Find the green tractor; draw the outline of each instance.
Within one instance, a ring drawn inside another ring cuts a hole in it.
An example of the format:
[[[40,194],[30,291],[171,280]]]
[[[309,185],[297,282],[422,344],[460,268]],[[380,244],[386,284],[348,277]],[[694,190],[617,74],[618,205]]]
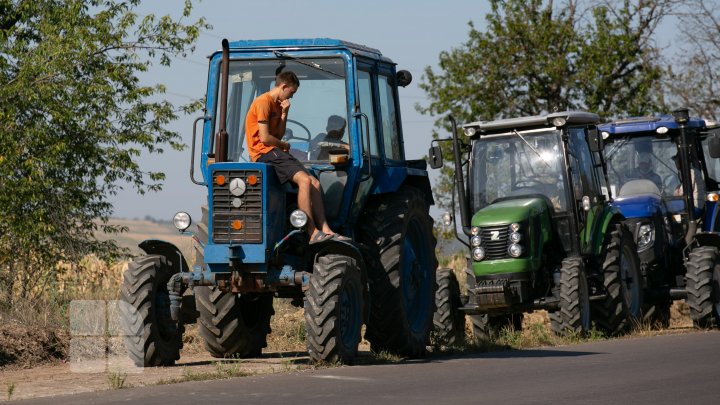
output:
[[[588,333],[593,319],[598,328],[610,334],[620,333],[641,316],[630,305],[641,290],[637,283],[640,278],[639,262],[633,237],[624,226],[622,214],[610,204],[606,167],[602,154],[603,143],[596,127],[600,117],[588,112],[557,112],[552,114],[464,124],[463,128],[469,142],[465,144],[458,139],[457,123],[450,117],[454,137],[443,141],[452,141],[455,167],[455,186],[462,231],[467,238],[458,238],[469,250],[466,278],[467,295],[460,296],[454,274],[438,271],[438,288],[436,298],[435,335],[447,338],[451,344],[462,332],[456,330],[463,325],[449,310],[449,303],[461,301],[459,310],[471,318],[475,339],[486,340],[503,328],[521,329],[523,313],[542,309],[548,311],[553,332],[560,335]],[[438,141],[434,141],[430,150],[431,168],[442,167],[442,151]]]

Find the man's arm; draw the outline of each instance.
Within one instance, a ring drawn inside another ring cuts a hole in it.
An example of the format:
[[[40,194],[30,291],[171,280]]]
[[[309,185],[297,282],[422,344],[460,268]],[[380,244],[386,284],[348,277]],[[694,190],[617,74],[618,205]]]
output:
[[[269,126],[267,122],[261,121],[263,122],[258,122],[259,136],[261,142],[266,145],[271,146],[277,147],[285,151],[289,150],[290,146],[288,142],[283,141],[277,137],[270,134],[269,130]],[[284,128],[283,129],[282,133],[284,133]],[[284,124],[282,126],[284,127]]]

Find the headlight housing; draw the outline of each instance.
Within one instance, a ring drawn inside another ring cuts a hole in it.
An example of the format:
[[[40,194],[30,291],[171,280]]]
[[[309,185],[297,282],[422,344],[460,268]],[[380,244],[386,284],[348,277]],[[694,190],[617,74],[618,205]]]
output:
[[[508,250],[508,254],[512,257],[516,258],[521,256],[522,254],[522,247],[518,244],[513,243],[509,245]]]
[[[643,224],[639,226],[637,236],[637,242],[636,240],[638,250],[640,251],[648,249],[653,246],[655,234],[654,225],[650,223],[651,224]]]
[[[479,247],[481,244],[481,237],[476,235],[477,236],[472,236],[470,242],[471,240],[471,246],[474,247]]]
[[[472,250],[473,259],[476,261],[481,261],[483,260],[485,256],[485,252],[483,248],[481,247],[477,247]]]
[[[304,211],[297,209],[292,212],[289,217],[291,225],[296,228],[300,228],[304,227],[307,223],[308,218],[306,213]]]
[[[182,232],[189,228],[192,222],[191,218],[189,214],[185,212],[179,212],[174,215],[173,220],[173,225],[181,232]]]

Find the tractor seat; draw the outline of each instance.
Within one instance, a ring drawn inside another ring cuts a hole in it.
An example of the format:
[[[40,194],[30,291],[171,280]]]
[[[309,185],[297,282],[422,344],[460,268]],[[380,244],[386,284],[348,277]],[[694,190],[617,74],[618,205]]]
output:
[[[621,188],[618,194],[618,197],[627,197],[639,195],[654,194],[660,196],[661,192],[655,183],[649,180],[641,179],[631,180],[625,183]]]

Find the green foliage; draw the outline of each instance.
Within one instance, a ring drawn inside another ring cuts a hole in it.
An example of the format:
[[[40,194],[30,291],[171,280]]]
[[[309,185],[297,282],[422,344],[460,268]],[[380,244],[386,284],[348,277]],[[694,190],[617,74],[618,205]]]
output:
[[[133,11],[141,1],[92,0],[0,0],[0,191],[0,295],[27,294],[44,289],[43,283],[51,282],[57,263],[76,263],[88,253],[110,260],[120,253],[114,242],[96,240],[95,232],[116,233],[125,229],[107,223],[113,211],[109,198],[127,182],[140,193],[160,189],[164,173],[144,171],[137,162],[141,152],[162,153],[166,146],[180,151],[184,146],[179,135],[165,127],[181,113],[187,113],[199,107],[197,102],[177,107],[163,99],[164,86],[144,86],[138,77],[155,63],[170,65],[171,58],[191,51],[201,29],[208,28],[203,19],[187,24],[193,5],[187,0],[178,22],[169,17],[141,16]]]
[[[604,117],[648,113],[656,110],[661,101],[656,84],[662,71],[656,59],[657,52],[651,40],[657,25],[670,10],[673,0],[585,2],[569,0],[558,2],[535,0],[491,0],[491,13],[486,15],[487,29],[479,32],[471,21],[468,41],[460,46],[440,53],[438,72],[427,66],[420,85],[430,101],[429,105],[416,107],[421,113],[442,117],[435,122],[438,130],[450,131],[450,124],[444,117],[451,113],[460,123],[532,115],[560,110],[590,110]],[[434,190],[440,207],[449,209],[454,169],[448,143],[443,143],[445,164]],[[580,5],[586,3],[588,10],[580,10]]]

